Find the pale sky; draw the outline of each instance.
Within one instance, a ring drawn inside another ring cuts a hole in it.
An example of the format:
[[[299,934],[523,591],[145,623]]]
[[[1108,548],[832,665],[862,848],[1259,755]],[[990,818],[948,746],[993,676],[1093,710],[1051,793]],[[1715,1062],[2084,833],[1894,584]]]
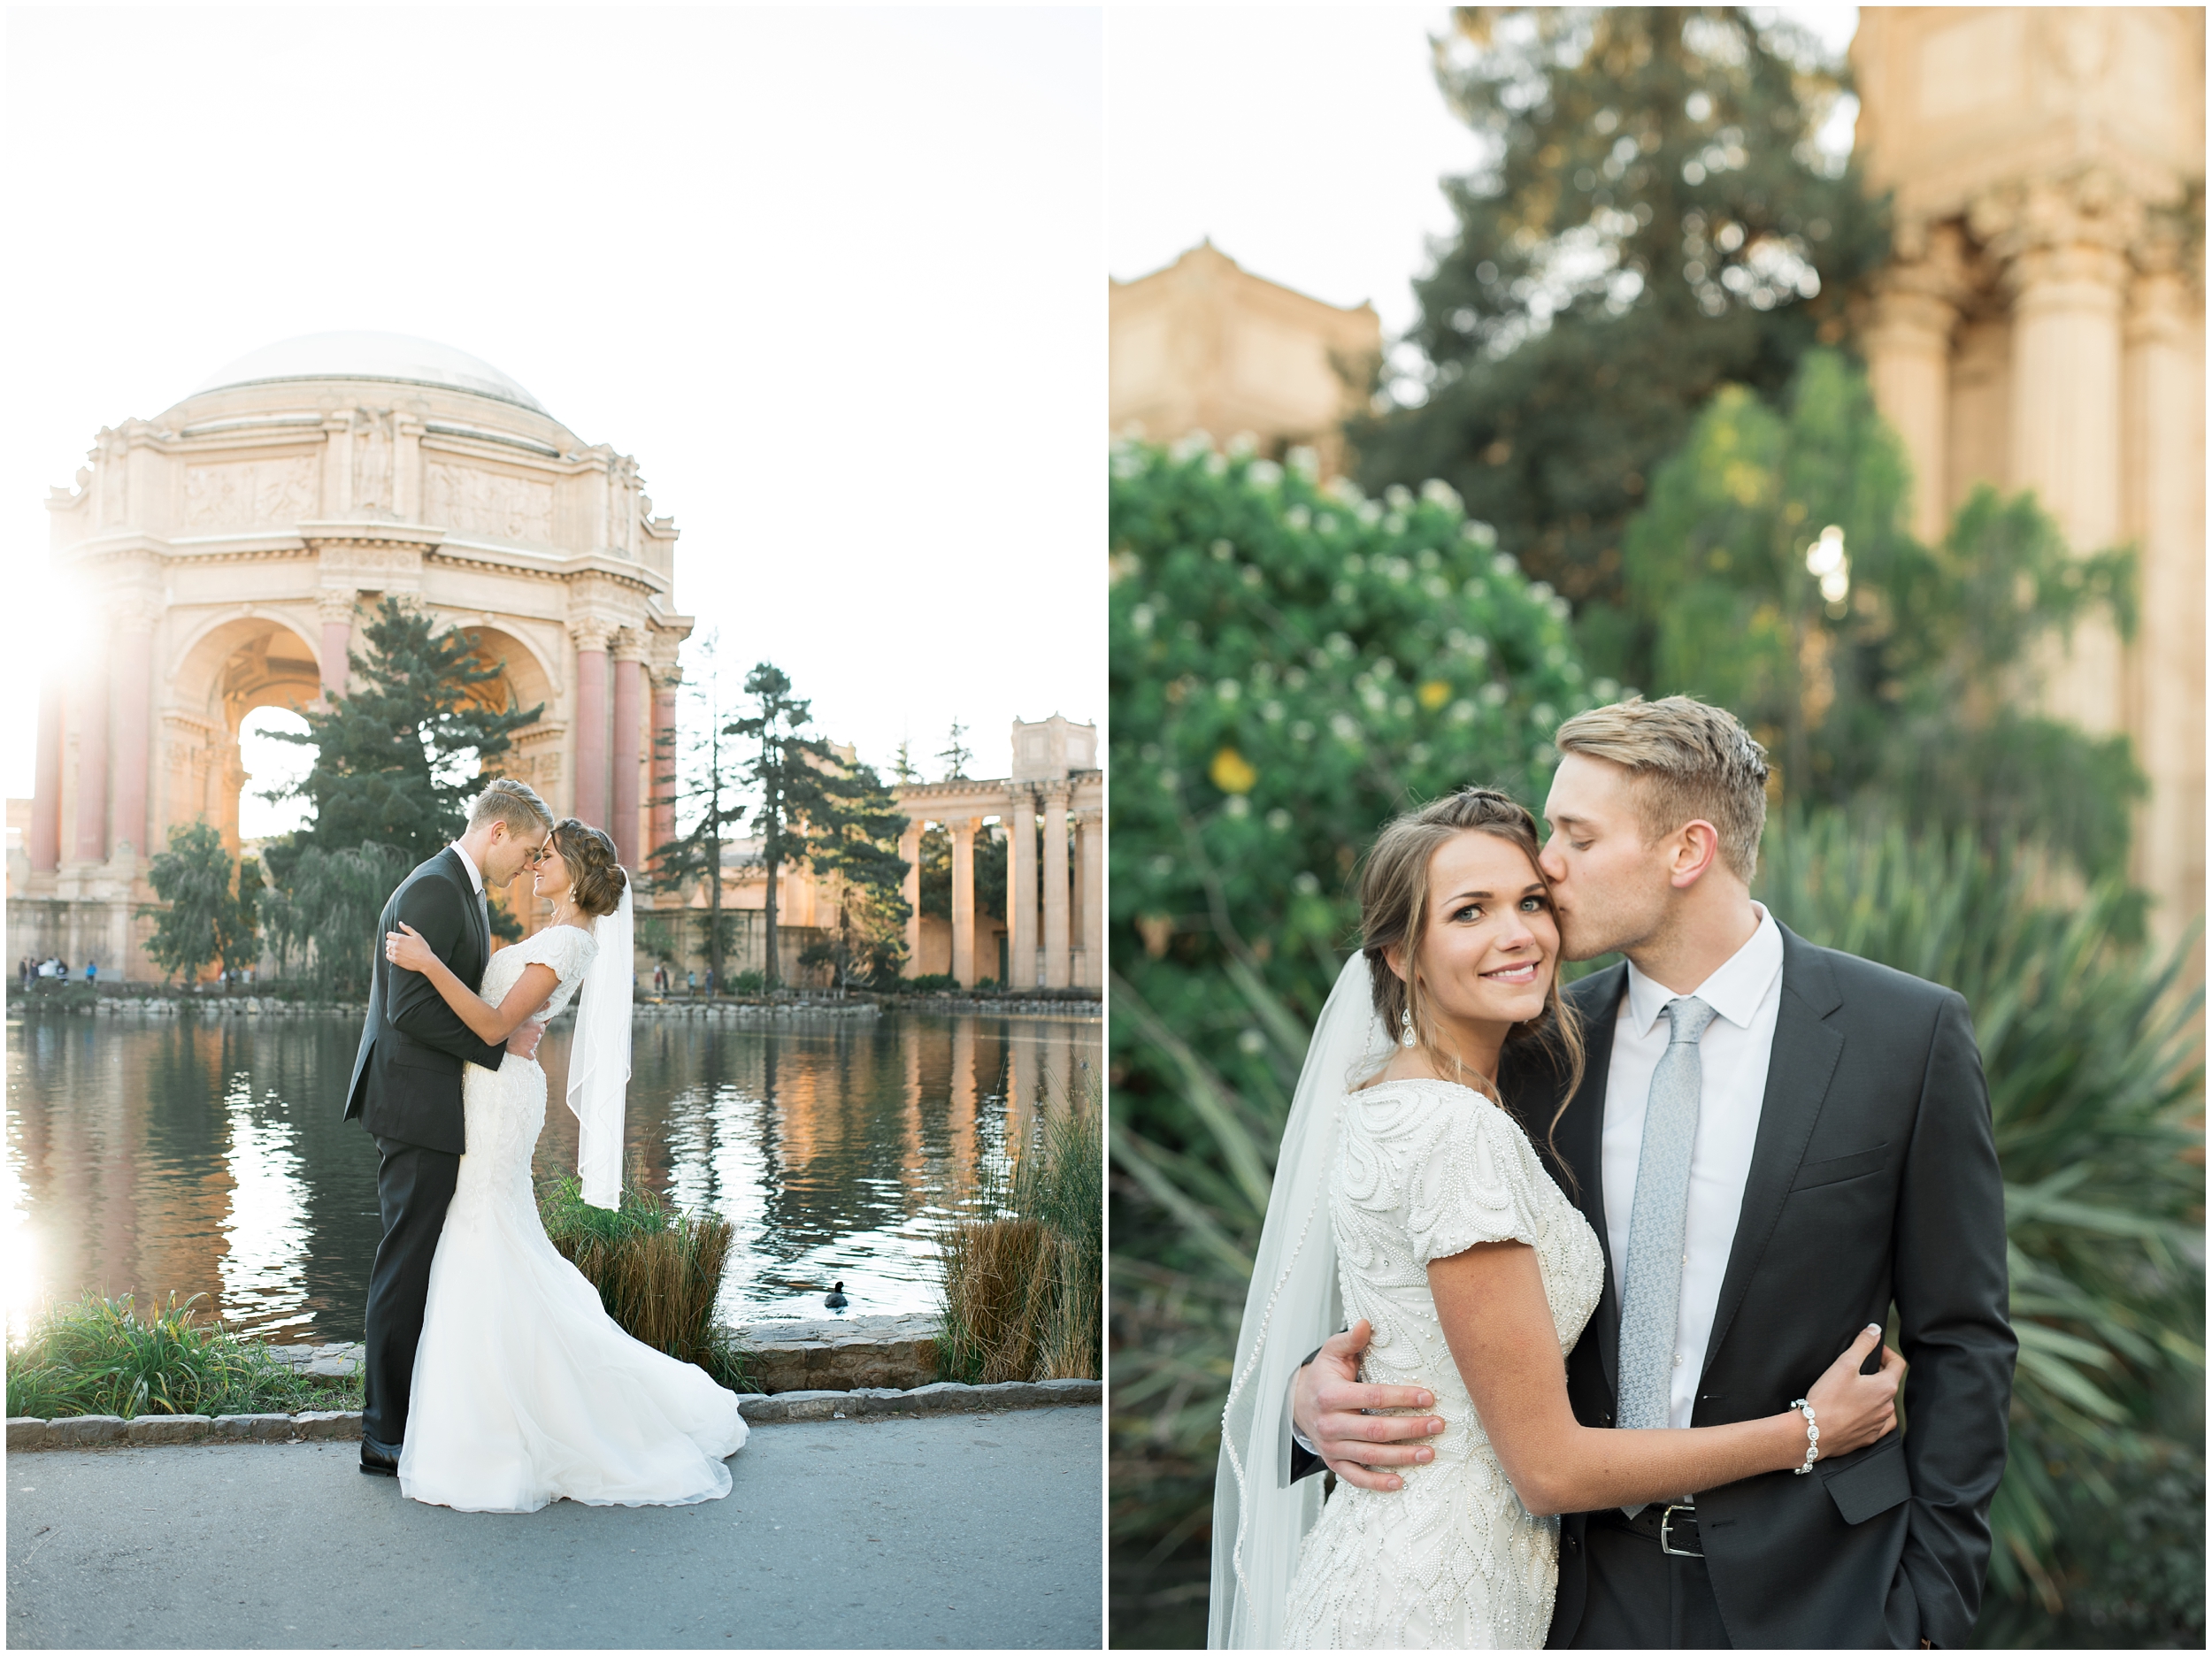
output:
[[[1387,340],[1402,333],[1415,318],[1411,280],[1432,266],[1428,243],[1455,227],[1438,180],[1470,172],[1479,157],[1474,134],[1449,114],[1434,81],[1429,41],[1450,28],[1446,6],[1110,8],[1106,33],[1110,119],[1108,261],[1112,276],[1126,280],[1159,268],[1205,237],[1251,272],[1338,305],[1375,304]],[[1856,28],[1856,7],[1800,6],[1779,9],[1840,52]]]
[[[361,328],[419,335],[473,353],[504,370],[582,440],[636,456],[655,510],[678,521],[677,602],[720,633],[726,662],[776,661],[813,700],[818,728],[886,768],[902,735],[932,755],[958,717],[982,775],[1004,775],[1012,718],[1104,719],[1104,240],[1102,17],[1095,9],[11,10],[7,15],[0,211],[12,225],[0,361],[0,637],[16,696],[0,753],[8,795],[33,789],[33,694],[43,661],[77,643],[48,572],[47,488],[70,482],[99,427],[159,415],[222,364],[264,343],[307,333]]]

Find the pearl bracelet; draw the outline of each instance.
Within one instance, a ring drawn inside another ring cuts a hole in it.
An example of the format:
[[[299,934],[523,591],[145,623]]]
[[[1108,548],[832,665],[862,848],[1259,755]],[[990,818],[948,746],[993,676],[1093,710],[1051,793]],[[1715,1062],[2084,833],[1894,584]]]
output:
[[[1820,1455],[1819,1433],[1814,1408],[1806,1399],[1801,1398],[1791,1404],[1791,1408],[1802,1414],[1806,1422],[1808,1444],[1804,1464],[1793,1469],[1793,1475],[1803,1476],[1809,1472]]]

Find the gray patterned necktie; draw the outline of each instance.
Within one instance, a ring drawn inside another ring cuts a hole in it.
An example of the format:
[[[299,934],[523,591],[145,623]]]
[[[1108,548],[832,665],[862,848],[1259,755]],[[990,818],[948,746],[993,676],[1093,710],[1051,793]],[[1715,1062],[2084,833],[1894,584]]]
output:
[[[1654,1069],[1643,1127],[1624,1269],[1619,1336],[1617,1422],[1622,1429],[1659,1429],[1668,1426],[1682,1274],[1691,1162],[1700,1114],[1701,1076],[1699,1039],[1716,1012],[1695,997],[1679,997],[1663,1008],[1671,1024],[1669,1045]],[[1621,1508],[1632,1518],[1642,1507],[1640,1503]]]

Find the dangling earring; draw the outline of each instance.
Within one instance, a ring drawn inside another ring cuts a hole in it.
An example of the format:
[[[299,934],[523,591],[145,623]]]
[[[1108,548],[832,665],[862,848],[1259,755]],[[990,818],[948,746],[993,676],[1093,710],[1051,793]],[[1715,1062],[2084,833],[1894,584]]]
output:
[[[1402,1032],[1401,1040],[1403,1046],[1409,1048],[1414,1047],[1417,1043],[1412,1023],[1410,1009],[1409,1006],[1402,1010]]]

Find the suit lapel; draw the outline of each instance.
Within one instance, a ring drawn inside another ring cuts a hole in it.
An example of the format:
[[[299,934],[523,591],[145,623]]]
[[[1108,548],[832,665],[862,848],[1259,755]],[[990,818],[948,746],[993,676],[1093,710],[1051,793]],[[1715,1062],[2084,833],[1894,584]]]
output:
[[[1561,1153],[1576,1178],[1578,1205],[1598,1238],[1605,1266],[1601,1299],[1588,1325],[1595,1333],[1608,1393],[1617,1395],[1617,1346],[1619,1307],[1609,1252],[1602,1173],[1602,1136],[1611,1051],[1621,996],[1625,993],[1627,967],[1620,962],[1573,985],[1573,997],[1584,1021],[1585,1071],[1582,1084],[1555,1134]]]
[[[487,934],[485,909],[459,853],[449,846],[445,854],[451,861],[454,873],[460,884],[471,935],[475,940],[479,972],[488,959],[488,938]]]
[[[1765,1251],[1825,1100],[1843,1048],[1843,1037],[1824,1021],[1842,1004],[1831,971],[1818,952],[1783,926],[1784,960],[1779,1006],[1754,1149],[1728,1263],[1723,1279],[1701,1374],[1709,1371]]]

